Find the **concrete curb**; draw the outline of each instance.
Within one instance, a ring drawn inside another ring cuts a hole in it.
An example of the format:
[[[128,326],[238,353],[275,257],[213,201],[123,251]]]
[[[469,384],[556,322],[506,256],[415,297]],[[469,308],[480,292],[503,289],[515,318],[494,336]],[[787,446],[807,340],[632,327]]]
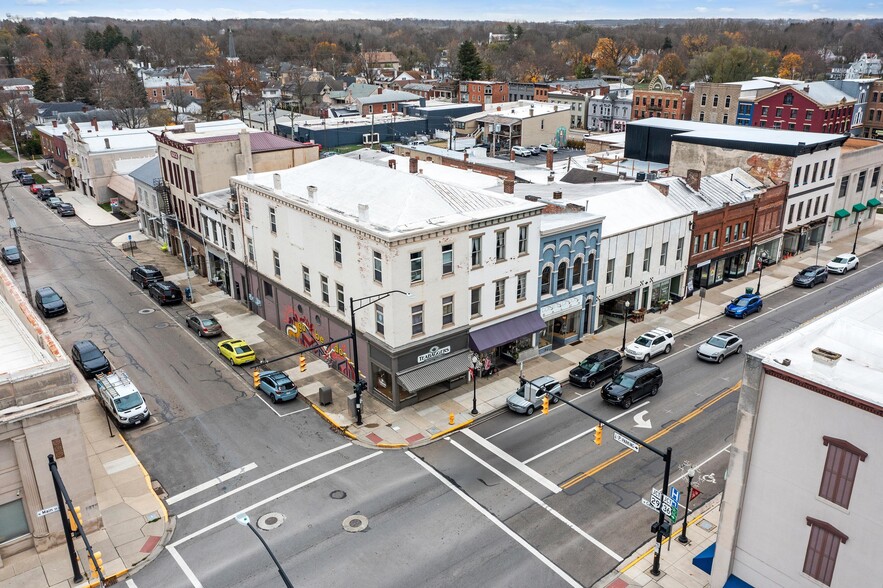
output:
[[[343,434],[353,440],[358,440],[357,436],[349,431],[348,430],[348,426],[342,426],[340,425],[326,413],[314,403],[310,402],[310,407],[335,428]]]
[[[446,435],[461,429],[466,428],[473,424],[475,422],[474,418],[464,422],[453,426],[447,429],[434,434],[430,438],[430,440],[435,440]]]

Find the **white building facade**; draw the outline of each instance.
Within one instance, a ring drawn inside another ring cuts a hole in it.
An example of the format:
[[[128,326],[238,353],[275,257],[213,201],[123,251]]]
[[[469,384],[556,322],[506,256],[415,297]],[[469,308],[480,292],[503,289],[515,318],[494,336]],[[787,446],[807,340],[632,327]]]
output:
[[[846,141],[841,150],[840,162],[835,177],[833,205],[829,211],[829,226],[826,241],[846,231],[857,231],[859,222],[867,228],[875,223],[877,209],[880,203],[883,168],[883,143],[874,140],[851,138]]]

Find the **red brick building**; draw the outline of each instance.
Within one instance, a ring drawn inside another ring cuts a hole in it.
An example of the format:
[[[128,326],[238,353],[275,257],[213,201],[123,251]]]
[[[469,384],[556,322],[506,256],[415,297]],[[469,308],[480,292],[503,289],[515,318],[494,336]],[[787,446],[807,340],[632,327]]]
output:
[[[508,86],[507,82],[492,81],[460,81],[460,103],[489,104],[507,102],[509,94]]]
[[[693,93],[689,92],[686,86],[677,89],[671,88],[666,88],[664,81],[660,76],[656,76],[648,85],[636,85],[633,90],[632,120],[637,120],[654,117],[678,120],[691,120],[693,106]]]
[[[852,124],[853,109],[857,101],[834,87],[824,82],[812,82],[799,86],[783,86],[772,92],[757,98],[753,109],[752,126],[820,133],[843,134],[849,132]]]

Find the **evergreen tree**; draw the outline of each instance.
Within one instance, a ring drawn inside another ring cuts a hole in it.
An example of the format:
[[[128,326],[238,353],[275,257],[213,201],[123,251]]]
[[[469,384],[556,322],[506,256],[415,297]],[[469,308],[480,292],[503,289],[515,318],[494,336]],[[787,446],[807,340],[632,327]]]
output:
[[[667,35],[664,40],[663,44],[661,48],[661,52],[665,52],[670,50],[674,47],[671,40]]]
[[[482,73],[483,65],[476,48],[474,44],[471,40],[466,40],[460,46],[458,52],[458,60],[460,71],[460,79],[465,80],[471,80],[480,79]]]
[[[61,94],[57,85],[53,83],[47,70],[43,66],[35,72],[34,81],[34,97],[44,102],[51,102],[59,100]]]
[[[81,63],[75,61],[68,66],[64,77],[64,97],[66,101],[79,101],[91,103],[91,81],[88,73]]]

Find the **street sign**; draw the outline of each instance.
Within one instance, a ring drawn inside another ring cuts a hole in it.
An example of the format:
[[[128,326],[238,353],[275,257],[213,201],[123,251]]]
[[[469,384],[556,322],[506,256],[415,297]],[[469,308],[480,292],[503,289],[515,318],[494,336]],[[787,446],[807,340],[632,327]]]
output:
[[[630,439],[618,433],[619,432],[614,432],[614,440],[629,448],[635,452],[638,452],[640,447],[639,445]]]
[[[57,505],[55,506],[49,507],[42,510],[36,512],[36,516],[39,517],[43,517],[49,514],[51,514],[59,511],[59,507]]]
[[[672,486],[670,489],[670,494],[672,503],[676,505],[679,503],[680,496],[680,492],[679,491],[676,487]]]
[[[701,492],[698,488],[694,487],[691,489],[690,496],[690,500],[693,500],[699,496]]]
[[[672,513],[672,508],[670,504],[668,504],[664,503],[663,505],[662,503],[662,510],[665,515],[670,517]]]
[[[651,493],[651,506],[655,509],[659,509],[661,504],[661,491],[655,488],[652,488]]]

